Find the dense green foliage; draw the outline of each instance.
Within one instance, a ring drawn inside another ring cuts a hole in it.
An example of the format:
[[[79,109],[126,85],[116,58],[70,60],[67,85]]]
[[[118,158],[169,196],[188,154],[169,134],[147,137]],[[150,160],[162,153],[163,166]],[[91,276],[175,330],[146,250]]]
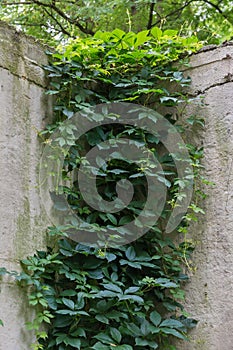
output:
[[[186,238],[189,222],[196,219],[196,213],[203,211],[198,207],[198,191],[194,196],[194,202],[190,204],[189,211],[175,232],[169,238],[165,231],[166,223],[173,209],[179,187],[184,185],[177,176],[173,157],[163,146],[158,137],[135,127],[114,125],[103,125],[90,131],[79,140],[72,140],[64,166],[63,178],[70,180],[71,185],[62,187],[70,205],[77,214],[89,223],[94,223],[97,231],[100,226],[108,226],[120,231],[120,226],[136,217],[142,209],[146,199],[146,188],[145,171],[151,168],[147,162],[147,169],[120,159],[112,160],[97,181],[102,196],[110,201],[116,196],[116,182],[124,176],[130,179],[135,189],[134,198],[128,207],[119,213],[111,214],[100,212],[86,206],[76,183],[71,181],[73,171],[77,170],[86,152],[101,141],[118,139],[123,136],[137,142],[139,147],[145,147],[156,156],[163,168],[165,177],[160,177],[167,189],[167,201],[159,221],[148,230],[147,234],[130,244],[116,248],[109,248],[107,244],[104,248],[88,247],[70,240],[67,234],[67,227],[50,227],[48,233],[53,241],[48,249],[22,261],[24,272],[20,274],[12,273],[20,282],[30,287],[29,303],[38,310],[34,322],[28,324],[29,329],[35,329],[38,342],[34,345],[34,349],[68,350],[77,349],[115,350],[166,349],[174,350],[172,338],[187,339],[187,330],[195,325],[195,321],[188,317],[182,305],[184,298],[183,284],[188,278],[184,271],[184,266],[187,262],[193,248]],[[123,101],[135,103],[155,109],[160,106],[166,106],[168,112],[165,117],[174,125],[175,121],[174,109],[188,102],[188,97],[181,93],[181,89],[189,83],[190,79],[184,77],[178,66],[171,65],[183,53],[182,64],[187,63],[184,56],[198,49],[199,45],[195,37],[184,38],[178,36],[176,31],[162,31],[155,26],[151,32],[128,33],[118,30],[111,32],[97,32],[94,37],[72,41],[58,52],[51,55],[52,61],[50,65],[45,67],[51,80],[51,87],[47,94],[56,95],[55,122],[40,133],[45,143],[57,127],[72,136],[72,130],[65,130],[63,122],[77,111],[84,111],[94,105],[114,101]],[[194,178],[198,177],[202,152],[191,145],[187,145],[194,170]],[[191,116],[185,125],[176,125],[177,130],[183,131],[202,121]],[[61,148],[68,142],[65,136],[56,141]],[[43,329],[44,323],[49,327],[47,333]],[[170,92],[170,84],[174,86]],[[172,114],[168,111],[172,106]]]
[[[168,80],[184,86],[189,83],[190,79],[185,79],[181,72],[172,68],[170,63],[176,61],[184,52],[189,54],[201,47],[195,36],[189,37],[179,37],[177,31],[173,30],[163,31],[157,27],[149,31],[143,31],[136,34],[132,32],[126,33],[118,28],[112,32],[97,32],[93,38],[77,39],[65,46],[65,50],[60,46],[60,52],[53,55],[56,60],[53,66],[45,68],[50,72],[49,77],[53,78],[52,87],[48,94],[59,94],[56,109],[61,111],[60,118],[69,117],[82,108],[111,101],[132,101],[148,107],[152,106],[156,102],[168,102],[173,105],[179,102],[180,92],[176,92],[171,96],[167,88],[161,88],[162,82]],[[180,64],[185,63],[183,59]]]
[[[93,35],[99,30],[110,31],[116,28],[119,28],[125,31],[133,31],[137,32],[158,26],[164,30],[169,29],[175,29],[180,31],[184,35],[190,35],[195,32],[200,40],[218,43],[225,40],[229,40],[233,34],[233,22],[232,3],[228,0],[219,1],[213,0],[180,0],[176,1],[170,0],[112,0],[108,1],[104,0],[93,1],[85,0],[80,1],[72,0],[29,0],[25,1],[21,0],[0,0],[0,18],[6,20],[22,29],[27,33],[53,44],[61,40],[65,40],[69,37],[74,37],[86,35]]]

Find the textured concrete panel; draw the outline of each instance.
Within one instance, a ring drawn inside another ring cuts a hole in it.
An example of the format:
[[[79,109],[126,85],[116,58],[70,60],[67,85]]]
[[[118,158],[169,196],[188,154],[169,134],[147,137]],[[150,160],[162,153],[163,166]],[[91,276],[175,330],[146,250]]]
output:
[[[196,243],[196,249],[193,256],[193,263],[196,269],[191,276],[191,280],[187,287],[186,309],[199,321],[197,328],[191,332],[191,342],[186,344],[179,344],[178,350],[229,350],[233,348],[233,225],[233,81],[232,77],[233,69],[233,46],[229,43],[227,46],[219,47],[194,55],[191,60],[192,69],[187,72],[192,78],[191,94],[203,98],[203,107],[191,105],[188,112],[192,111],[205,118],[206,126],[201,136],[190,135],[200,146],[203,142],[204,150],[204,158],[203,163],[205,167],[204,174],[207,179],[214,182],[216,186],[206,186],[205,191],[208,196],[205,202],[205,208],[206,214],[197,225],[192,228],[192,238]]]
[[[37,130],[41,130],[47,122],[46,119],[50,114],[48,101],[44,91],[46,80],[42,65],[46,63],[45,48],[38,44],[32,39],[28,38],[0,22],[0,151],[0,265],[12,269],[19,270],[19,260],[41,248],[45,245],[46,220],[41,207],[39,197],[38,170],[38,163],[41,152],[41,147],[37,135]],[[25,330],[25,322],[30,320],[30,311],[23,291],[15,285],[14,281],[8,279],[0,285],[0,317],[3,321],[5,326],[0,328],[0,350],[28,350],[33,339],[31,334]]]

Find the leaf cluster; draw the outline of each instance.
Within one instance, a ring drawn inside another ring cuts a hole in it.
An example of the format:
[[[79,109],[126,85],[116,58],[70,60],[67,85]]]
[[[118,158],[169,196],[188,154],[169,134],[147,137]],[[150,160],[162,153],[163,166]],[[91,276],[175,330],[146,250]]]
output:
[[[77,111],[90,106],[111,101],[132,101],[148,107],[152,106],[157,102],[172,105],[179,103],[180,92],[171,93],[168,89],[171,83],[181,86],[189,85],[190,79],[184,77],[181,71],[177,68],[172,67],[171,63],[186,55],[196,51],[201,46],[196,37],[179,37],[177,30],[167,30],[163,32],[160,28],[155,27],[150,31],[146,30],[138,33],[131,32],[127,33],[119,29],[109,32],[97,32],[93,38],[77,39],[71,41],[63,50],[61,46],[59,52],[52,55],[55,61],[53,65],[46,67],[49,77],[53,80],[48,94],[59,95],[55,109],[61,111],[61,121],[64,116],[70,118]],[[69,99],[69,103],[64,104]]]
[[[22,261],[26,274],[21,274],[19,279],[34,287],[29,299],[31,305],[45,310],[38,312],[35,322],[27,326],[38,331],[42,322],[48,323],[49,331],[44,340],[39,331],[41,349],[121,349],[126,350],[155,349],[164,347],[168,349],[170,345],[169,336],[173,336],[181,339],[187,339],[185,334],[187,329],[195,325],[195,321],[184,316],[178,316],[177,310],[182,308],[179,299],[184,299],[180,289],[181,284],[187,277],[182,273],[179,261],[182,256],[182,249],[176,246],[168,239],[161,238],[161,232],[131,245],[115,249],[99,250],[69,241],[63,238],[59,240],[56,254],[52,253],[39,252],[34,256]],[[165,311],[172,316],[164,317]],[[166,246],[167,252],[163,252]]]
[[[165,233],[166,222],[171,214],[179,188],[186,185],[177,176],[177,172],[172,156],[160,142],[159,136],[129,125],[100,125],[76,140],[71,117],[77,112],[87,110],[96,104],[116,101],[134,103],[155,109],[161,107],[169,111],[165,116],[174,125],[174,109],[181,104],[187,103],[188,99],[180,90],[191,82],[179,69],[179,63],[187,63],[186,55],[198,49],[199,45],[195,37],[181,38],[175,30],[162,31],[158,26],[149,31],[127,33],[118,29],[111,32],[97,32],[94,37],[74,40],[64,47],[59,48],[58,52],[50,54],[51,64],[45,67],[51,82],[50,88],[47,93],[55,96],[55,122],[40,133],[46,144],[50,135],[58,128],[61,136],[56,140],[61,150],[68,144],[70,150],[66,155],[63,171],[64,181],[71,183],[61,189],[73,210],[84,220],[95,227],[93,234],[97,234],[100,227],[107,226],[122,234],[121,229],[122,225],[136,219],[144,207],[147,195],[146,175],[150,172],[151,163],[150,158],[140,160],[141,164],[134,164],[118,156],[106,165],[101,158],[97,159],[98,169],[97,185],[101,196],[110,202],[117,197],[116,184],[120,179],[129,179],[135,188],[134,196],[129,206],[120,212],[114,213],[99,212],[86,205],[72,174],[77,171],[87,152],[102,141],[119,139],[124,136],[137,143],[139,149],[143,146],[147,148],[149,153],[156,156],[163,168],[160,180],[167,189],[167,200],[161,216],[157,223],[149,228],[147,234],[130,244],[116,248],[93,248],[78,244],[69,239],[67,227],[49,227],[49,234],[53,239],[53,244],[48,249],[22,261],[24,272],[16,277],[20,282],[32,287],[28,302],[37,309],[35,320],[27,326],[36,331],[38,343],[34,344],[34,349],[55,350],[89,349],[114,350],[167,349],[174,350],[171,338],[187,340],[187,330],[195,325],[195,321],[189,318],[182,306],[184,299],[183,283],[189,278],[184,272],[183,264],[187,262],[193,249],[192,245],[180,236],[186,233],[189,222],[196,219],[194,215],[185,216],[173,239]],[[190,156],[195,169],[194,176],[198,177],[199,162],[202,152],[189,144]],[[55,207],[64,216],[64,203],[56,196]],[[189,127],[202,122],[193,117],[188,120]],[[193,214],[200,211],[196,202],[189,207]],[[43,324],[47,324],[47,332],[43,332]],[[68,127],[62,122],[71,119]],[[89,169],[95,174],[96,169]]]

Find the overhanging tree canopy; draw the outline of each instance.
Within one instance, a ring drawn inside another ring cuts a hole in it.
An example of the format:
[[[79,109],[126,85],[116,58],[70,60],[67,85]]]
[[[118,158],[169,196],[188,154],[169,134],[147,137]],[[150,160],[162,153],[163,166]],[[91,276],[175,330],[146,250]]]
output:
[[[74,37],[88,35],[92,35],[99,30],[111,30],[117,27],[123,30],[128,31],[132,30],[137,32],[146,29],[150,29],[155,26],[160,26],[164,29],[177,29],[186,34],[194,30],[200,39],[210,42],[219,42],[230,38],[233,32],[233,14],[231,10],[232,6],[229,0],[218,1],[214,0],[159,0],[155,1],[141,0],[94,0],[90,1],[86,0],[16,0],[0,0],[0,13],[1,19],[6,20],[13,24],[18,26],[27,33],[35,36],[48,42],[56,42],[68,37]]]

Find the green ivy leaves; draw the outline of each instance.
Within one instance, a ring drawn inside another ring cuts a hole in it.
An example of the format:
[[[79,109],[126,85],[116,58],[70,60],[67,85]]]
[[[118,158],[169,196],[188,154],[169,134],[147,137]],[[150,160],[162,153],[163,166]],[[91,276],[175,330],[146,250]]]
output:
[[[115,154],[117,158],[105,164],[101,158],[96,160],[99,167],[97,183],[104,199],[110,201],[116,197],[116,183],[120,178],[129,179],[136,189],[133,199],[127,208],[119,213],[98,212],[86,206],[75,181],[71,180],[72,170],[77,170],[87,151],[103,141],[116,139],[125,136],[137,143],[138,147],[146,146],[151,154],[156,155],[165,172],[157,177],[166,185],[168,192],[166,205],[158,223],[149,229],[148,233],[132,244],[115,249],[106,247],[102,250],[82,245],[69,240],[67,226],[49,227],[48,232],[53,244],[45,251],[41,251],[21,262],[25,272],[19,275],[14,274],[18,280],[30,286],[29,303],[38,310],[34,321],[27,326],[35,330],[38,342],[34,346],[34,350],[71,350],[75,349],[90,350],[126,350],[175,349],[171,344],[171,337],[187,340],[187,330],[196,323],[191,319],[187,318],[180,303],[184,297],[181,283],[188,278],[182,271],[182,263],[188,259],[191,252],[186,242],[179,244],[172,242],[163,231],[167,220],[173,208],[180,180],[176,178],[177,173],[171,155],[163,149],[158,137],[132,126],[101,126],[91,130],[77,141],[74,136],[75,125],[65,128],[62,121],[72,117],[74,113],[94,105],[114,101],[129,101],[153,108],[159,106],[174,107],[187,100],[180,91],[180,86],[186,86],[191,80],[171,64],[183,53],[191,53],[200,47],[195,37],[187,38],[180,37],[176,31],[170,30],[163,31],[155,26],[150,32],[130,33],[117,29],[112,32],[97,32],[94,37],[74,40],[51,56],[53,63],[45,67],[51,82],[47,93],[56,96],[55,114],[57,121],[39,134],[45,140],[58,126],[61,136],[57,141],[61,149],[66,145],[71,146],[65,158],[63,176],[70,184],[61,189],[65,194],[72,209],[88,223],[94,223],[97,233],[100,226],[108,225],[118,233],[122,233],[119,226],[129,222],[140,214],[143,208],[147,192],[144,171],[150,172],[150,164],[142,161],[139,165],[131,164]],[[199,153],[190,146],[190,151],[194,165],[199,168]],[[187,232],[188,215],[179,228],[179,232]],[[64,213],[64,203],[57,198],[57,209]],[[48,326],[48,333],[40,332],[44,323]],[[189,208],[196,213],[201,210],[192,204]],[[188,119],[189,127],[195,123],[194,118]],[[171,83],[177,87],[169,92]],[[89,169],[94,174],[97,169]],[[171,119],[169,112],[166,118]]]
[[[26,274],[21,275],[21,279],[33,286],[35,291],[30,296],[30,305],[44,307],[44,312],[38,314],[33,323],[27,326],[31,329],[39,329],[41,324],[45,322],[51,325],[46,339],[39,336],[40,346],[50,349],[129,349],[155,349],[167,341],[168,334],[181,339],[186,339],[187,326],[181,319],[173,318],[165,318],[156,309],[157,304],[169,310],[169,304],[176,308],[180,306],[169,293],[169,289],[179,290],[179,275],[168,278],[158,277],[164,274],[163,267],[172,271],[172,260],[167,264],[163,257],[163,251],[156,245],[148,246],[147,251],[143,247],[144,240],[134,246],[132,245],[109,251],[103,251],[60,239],[58,243],[58,252],[52,255],[41,252],[34,256],[23,261]],[[29,279],[27,274],[33,272]]]

